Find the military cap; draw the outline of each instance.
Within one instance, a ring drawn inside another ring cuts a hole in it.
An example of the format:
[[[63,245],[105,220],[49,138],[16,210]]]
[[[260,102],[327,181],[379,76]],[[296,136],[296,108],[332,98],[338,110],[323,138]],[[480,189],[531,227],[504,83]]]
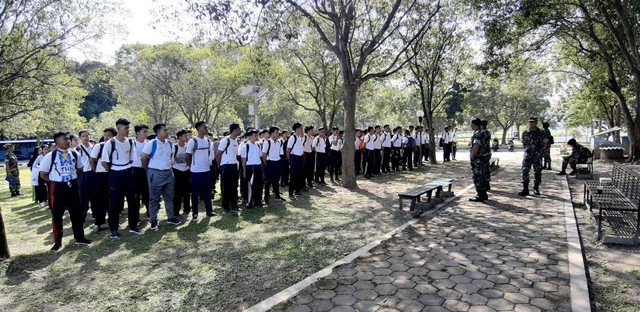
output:
[[[538,119],[534,117],[530,117],[529,120],[529,122],[532,122],[537,123],[538,121]]]

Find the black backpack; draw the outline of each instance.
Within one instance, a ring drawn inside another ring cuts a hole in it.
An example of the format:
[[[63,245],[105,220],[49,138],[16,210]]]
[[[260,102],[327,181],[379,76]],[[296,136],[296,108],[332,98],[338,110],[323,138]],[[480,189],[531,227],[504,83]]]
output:
[[[51,173],[55,164],[55,157],[57,152],[57,148],[51,152],[51,161],[48,173]],[[69,149],[70,153],[73,157],[73,161],[72,162],[74,165],[75,168],[75,163],[77,163],[78,157],[78,155],[76,151],[72,149]]]
[[[131,158],[128,163],[123,165],[116,165],[112,163],[113,154],[116,150],[116,145],[115,138],[111,138],[113,139],[110,139],[111,149],[108,159],[109,159],[109,165],[112,166],[125,166],[130,164],[134,162],[133,161]],[[133,140],[131,139],[127,139],[129,142],[130,147],[129,154],[131,151],[132,148],[133,150]],[[100,154],[102,154],[102,148],[101,146]]]

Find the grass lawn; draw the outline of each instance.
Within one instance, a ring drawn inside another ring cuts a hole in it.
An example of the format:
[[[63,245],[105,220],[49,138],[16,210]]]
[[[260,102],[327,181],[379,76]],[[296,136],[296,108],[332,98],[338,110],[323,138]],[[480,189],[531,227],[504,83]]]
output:
[[[3,171],[0,175],[0,201],[12,258],[0,263],[0,311],[14,310],[25,311],[59,310],[78,311],[137,311],[141,310],[164,311],[191,311],[195,310],[226,311],[242,310],[297,282],[408,220],[411,216],[397,210],[397,193],[421,183],[446,177],[458,179],[457,190],[471,183],[468,162],[460,161],[445,165],[429,166],[419,171],[389,175],[369,181],[359,180],[360,190],[351,191],[338,187],[324,187],[311,191],[304,200],[274,204],[267,208],[243,212],[239,217],[222,217],[204,218],[196,222],[187,222],[177,227],[167,225],[163,214],[158,232],[148,231],[143,236],[133,236],[123,230],[121,239],[111,241],[105,232],[95,234],[90,232],[91,217],[87,220],[85,233],[94,243],[90,248],[74,246],[68,215],[65,215],[63,249],[58,253],[49,252],[52,242],[50,211],[31,202],[31,196],[10,198]],[[30,173],[22,168],[23,193],[30,193],[28,184]],[[121,219],[121,228],[126,226],[126,213]],[[219,213],[220,203],[216,199],[213,206]],[[141,228],[149,228],[145,220]]]

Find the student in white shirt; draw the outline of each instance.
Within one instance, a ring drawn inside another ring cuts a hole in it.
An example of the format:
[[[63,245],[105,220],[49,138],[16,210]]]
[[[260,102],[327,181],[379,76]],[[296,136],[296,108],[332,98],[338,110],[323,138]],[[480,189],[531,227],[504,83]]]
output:
[[[454,161],[456,160],[456,156],[458,144],[457,139],[457,128],[454,128],[452,133],[451,134],[451,156]]]
[[[216,215],[212,208],[211,197],[212,183],[210,173],[210,166],[213,160],[212,151],[212,143],[206,135],[208,127],[205,121],[199,121],[194,125],[198,134],[188,141],[185,158],[190,167],[191,189],[191,201],[192,221],[197,221],[198,217],[199,199],[202,199],[205,207],[206,215],[209,217]]]
[[[444,131],[441,136],[441,142],[443,143],[442,148],[443,146],[444,162],[451,162],[451,158],[450,160],[452,143],[451,138],[451,134],[449,130],[449,126],[446,126]]]
[[[373,127],[369,126],[367,130],[367,134],[366,134],[364,139],[365,149],[365,178],[369,179],[373,177],[374,167],[375,155],[374,157],[375,147],[374,142],[375,138],[374,129]]]
[[[95,205],[95,199],[93,186],[95,178],[95,173],[91,170],[90,161],[90,156],[93,146],[89,141],[90,139],[90,132],[87,130],[81,130],[79,133],[80,143],[76,148],[76,149],[83,164],[83,174],[78,177],[78,181],[80,192],[80,207],[84,222],[86,219],[89,208],[89,203],[90,201],[92,206]]]
[[[421,163],[422,158],[421,157],[423,152],[422,147],[422,143],[424,139],[422,136],[423,132],[422,131],[422,126],[416,126],[415,130],[412,136],[415,141],[416,145],[416,148],[414,153],[413,158],[414,167],[418,167]]]
[[[266,178],[265,185],[265,193],[264,200],[267,205],[269,204],[269,192],[272,187],[276,200],[285,201],[281,196],[279,188],[279,183],[281,172],[281,160],[282,142],[278,139],[279,135],[279,128],[275,127],[271,127],[268,132],[269,132],[270,138],[263,143],[262,152],[263,163],[265,164],[265,173]]]
[[[237,157],[239,165],[239,172],[238,174],[240,178],[240,186],[239,184],[240,195],[242,202],[246,204],[248,201],[249,189],[249,185],[248,181],[243,173],[244,169],[241,164],[241,151],[245,147],[247,143],[247,139],[248,131],[254,128],[249,128],[246,132],[241,135],[237,150]]]
[[[328,143],[329,141],[329,170],[331,182],[334,183],[337,181],[340,181],[337,174],[338,161],[340,148],[339,145],[339,127],[332,127],[332,134],[329,138]]]
[[[308,126],[304,128],[305,135],[304,133],[303,143],[304,175],[306,179],[306,183],[304,188],[305,192],[314,187],[313,182],[315,171],[315,154],[313,150],[314,132],[314,126]]]
[[[342,150],[344,146],[344,132],[345,131],[341,130],[338,133],[338,144],[337,163],[334,172],[336,176],[335,178],[337,181],[341,181],[340,176],[341,174],[342,176]]]
[[[294,200],[298,197],[305,196],[302,192],[304,185],[304,171],[303,148],[303,129],[301,123],[295,123],[292,128],[294,132],[288,140],[287,143],[287,154],[290,164],[290,173],[289,196],[290,199]]]
[[[428,132],[426,129],[422,129],[422,141],[423,157],[424,161],[428,161],[429,159],[429,147],[430,137]]]
[[[391,169],[390,166],[391,160],[390,162],[391,152],[391,139],[392,135],[389,124],[383,126],[384,131],[381,136],[382,154],[382,174],[389,174]]]
[[[326,149],[326,131],[324,127],[321,127],[318,131],[318,136],[315,137],[312,146],[315,153],[315,161],[316,159],[315,168],[315,181],[320,185],[326,185],[324,179],[326,168],[326,162],[327,158]]]
[[[179,225],[180,221],[174,215],[173,200],[174,202],[174,178],[172,170],[172,164],[174,152],[173,144],[170,140],[166,124],[159,123],[153,126],[153,130],[156,135],[156,138],[146,143],[142,153],[141,159],[143,168],[146,170],[149,189],[149,203],[151,230],[157,230],[158,226],[158,213],[160,209],[160,201],[161,195],[165,202],[165,212],[167,216],[167,223],[174,225]]]
[[[216,155],[216,160],[220,167],[222,196],[222,206],[225,215],[234,214],[238,214],[237,200],[238,202],[238,179],[239,179],[237,155],[238,149],[238,144],[237,139],[241,132],[239,124],[235,123],[230,125],[229,130],[230,134],[221,140]]]
[[[362,158],[363,151],[360,147],[363,139],[362,136],[362,130],[356,128],[355,135],[356,138],[354,143],[355,147],[354,159],[356,175],[358,175],[362,173],[362,162],[363,156]]]
[[[53,139],[56,144],[56,149],[44,156],[41,164],[40,175],[49,184],[49,206],[52,213],[52,223],[54,244],[51,250],[55,252],[59,251],[61,247],[63,234],[63,218],[65,210],[68,210],[72,225],[73,233],[77,244],[82,245],[90,245],[92,242],[85,238],[83,226],[82,212],[80,209],[80,195],[77,177],[83,173],[83,166],[82,161],[76,151],[69,147],[70,139],[69,133],[59,132],[53,135]]]
[[[289,162],[288,158],[286,154],[286,148],[289,136],[288,132],[284,129],[280,134],[279,140],[281,144],[282,148],[280,154],[281,159],[280,162],[280,187],[284,187],[289,185],[290,170],[289,166]]]
[[[180,211],[182,207],[185,216],[189,214],[191,210],[190,195],[190,189],[191,187],[189,166],[186,161],[186,155],[188,136],[187,131],[183,129],[178,131],[176,135],[177,139],[177,143],[174,147],[174,159],[172,167],[174,178],[174,199],[173,203],[174,213],[176,217],[181,216]]]
[[[35,195],[35,199],[39,206],[43,207],[47,205],[48,199],[47,187],[45,182],[40,176],[40,166],[43,158],[49,151],[49,147],[46,143],[40,146],[40,156],[39,154],[31,166],[32,176],[32,186],[34,186]]]
[[[397,126],[394,130],[395,132],[391,138],[392,152],[392,170],[396,171],[400,171],[400,165],[402,158],[402,142],[403,140],[402,127]]]
[[[143,167],[141,159],[143,149],[148,141],[147,139],[149,127],[144,124],[140,124],[133,127],[136,137],[134,141],[134,145],[136,156],[132,164],[134,176],[134,189],[135,195],[138,201],[141,201],[146,208],[147,212],[146,213],[147,218],[150,218],[149,209],[149,189],[146,172]]]
[[[250,129],[247,133],[248,138],[247,142],[241,151],[241,155],[243,171],[243,178],[245,178],[248,183],[247,209],[252,209],[256,207],[262,207],[262,195],[263,185],[261,148],[257,143],[259,135],[258,129]]]
[[[102,225],[106,225],[106,216],[109,206],[109,174],[102,164],[102,154],[105,144],[111,139],[116,136],[117,132],[115,128],[110,127],[103,131],[103,136],[98,144],[94,146],[90,156],[90,165],[92,170],[95,174],[94,184],[93,188],[95,193],[96,200],[96,204],[92,206],[92,212],[95,227],[93,231],[97,233],[103,230]]]
[[[116,122],[117,135],[105,143],[102,154],[102,165],[109,174],[109,227],[111,231],[111,239],[119,238],[120,234],[118,233],[120,212],[124,210],[124,199],[126,198],[128,205],[128,220],[129,232],[133,234],[140,235],[144,232],[138,228],[139,218],[139,202],[135,197],[133,180],[134,182],[134,177],[132,167],[132,163],[136,156],[135,150],[132,139],[127,138],[129,131],[130,122],[125,119],[118,119]]]
[[[382,131],[380,126],[376,125],[374,128],[374,161],[373,174],[377,176],[381,174],[382,156],[382,141],[381,137]]]

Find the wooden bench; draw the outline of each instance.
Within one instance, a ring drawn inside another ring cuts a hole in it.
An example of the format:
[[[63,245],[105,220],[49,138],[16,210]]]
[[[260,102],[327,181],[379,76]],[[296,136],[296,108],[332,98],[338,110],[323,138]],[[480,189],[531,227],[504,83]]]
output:
[[[489,161],[490,168],[492,171],[497,169],[499,166],[499,162],[500,158],[491,158]]]
[[[431,202],[433,196],[433,191],[436,190],[435,198],[441,198],[443,194],[444,187],[447,187],[447,194],[451,193],[451,190],[454,179],[450,179],[446,180],[442,180],[431,182],[423,186],[417,187],[400,194],[398,194],[399,198],[399,210],[403,210],[403,200],[407,199],[411,200],[410,211],[414,212],[414,216],[417,216],[422,212],[415,209],[416,202],[421,202],[421,197],[426,194],[427,198],[427,203]]]
[[[593,158],[591,157],[585,161],[576,163],[576,178],[579,179],[592,179],[593,177]],[[589,172],[584,174],[580,173],[581,168],[586,168]]]

